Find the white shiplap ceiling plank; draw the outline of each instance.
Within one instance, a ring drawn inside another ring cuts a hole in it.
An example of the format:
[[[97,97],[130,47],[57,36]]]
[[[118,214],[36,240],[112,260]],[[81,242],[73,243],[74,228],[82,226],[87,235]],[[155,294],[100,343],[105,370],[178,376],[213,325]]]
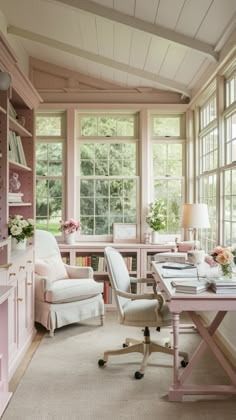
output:
[[[128,74],[127,77],[127,85],[133,87],[139,87],[140,85],[140,78],[133,75]]]
[[[170,44],[164,61],[159,72],[159,75],[169,78],[174,78],[187,52],[187,48],[182,47],[178,45],[172,44]]]
[[[194,75],[198,73],[205,59],[202,55],[194,53],[190,50],[188,50],[174,78],[174,80],[187,85],[191,82]]]
[[[135,6],[135,0],[121,0],[123,1],[118,0],[114,0],[114,9],[125,14],[132,16],[134,16]]]
[[[106,81],[114,83],[114,70],[106,66],[100,65],[100,74],[101,79]]]
[[[151,36],[146,34],[144,34],[139,31],[133,31],[132,40],[131,50],[130,55],[130,60],[129,64],[134,67],[136,67],[142,69],[144,68],[149,46],[151,40]]]
[[[113,0],[96,0],[95,2],[102,5],[103,6],[111,8],[113,8]]]
[[[154,24],[155,22],[158,7],[159,3],[160,0],[144,0],[146,1],[140,0],[136,0],[135,15],[135,17],[151,23]]]
[[[160,0],[158,11],[155,24],[156,23],[157,24],[173,30],[175,29],[178,19],[184,4],[186,0]]]
[[[213,1],[214,0],[187,0],[183,8],[180,16],[176,26],[176,31],[177,31],[186,35],[194,37],[196,34],[204,19],[207,12]]]
[[[115,71],[114,72],[114,83],[116,83],[124,87],[127,87],[127,73],[117,70]]]
[[[132,29],[129,28],[125,26],[118,24],[116,24],[114,28],[114,49],[116,60],[122,63],[129,64],[130,51],[131,47],[132,39]]]
[[[227,25],[228,23],[236,12],[236,0],[214,0],[214,1],[197,34],[196,39],[202,40],[204,39],[208,39],[210,44],[215,45],[219,40],[224,31],[227,29]]]
[[[82,44],[82,48],[88,51],[93,53],[98,54],[97,29],[96,31],[96,20],[95,16],[90,15],[86,13],[81,12],[78,16],[79,18],[79,22],[81,30]]]
[[[155,37],[152,37],[148,52],[144,69],[147,71],[158,74],[159,71],[165,58],[166,53],[169,45],[169,41]]]
[[[113,59],[114,57],[114,26],[113,22],[100,18],[97,17],[96,20],[97,34],[98,50],[98,54]]]

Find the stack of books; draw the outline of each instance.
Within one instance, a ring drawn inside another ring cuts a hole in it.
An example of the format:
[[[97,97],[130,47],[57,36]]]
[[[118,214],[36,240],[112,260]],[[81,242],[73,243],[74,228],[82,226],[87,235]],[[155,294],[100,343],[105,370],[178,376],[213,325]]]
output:
[[[22,199],[24,194],[20,192],[9,192],[8,195],[8,202],[11,203],[20,203],[24,201]]]
[[[171,283],[173,287],[175,287],[176,292],[178,293],[182,293],[197,294],[208,290],[210,286],[209,282],[202,278],[198,280],[197,279],[189,280],[173,280]]]
[[[211,288],[215,293],[220,294],[235,294],[236,292],[236,277],[235,277],[231,280],[226,280],[222,278],[218,277],[220,278],[215,278],[211,279]]]

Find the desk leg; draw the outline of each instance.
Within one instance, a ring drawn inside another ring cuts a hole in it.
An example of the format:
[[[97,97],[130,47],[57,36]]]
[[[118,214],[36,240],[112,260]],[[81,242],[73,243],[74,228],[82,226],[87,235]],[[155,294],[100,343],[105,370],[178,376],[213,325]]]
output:
[[[178,390],[179,386],[179,313],[174,313],[172,314],[173,322],[173,334],[174,354],[174,359],[173,380],[173,384],[170,388],[169,393],[169,400],[172,401],[182,401],[183,394]]]

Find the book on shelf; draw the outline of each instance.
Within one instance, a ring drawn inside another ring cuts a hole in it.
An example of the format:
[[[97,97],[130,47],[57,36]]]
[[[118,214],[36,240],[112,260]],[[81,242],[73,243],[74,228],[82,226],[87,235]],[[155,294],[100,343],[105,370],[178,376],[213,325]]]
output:
[[[202,278],[201,279],[187,280],[181,280],[183,281],[177,280],[173,280],[171,283],[172,285],[175,289],[177,293],[184,293],[197,294],[208,290],[210,286],[210,283],[206,280]]]
[[[17,135],[16,134],[15,132],[10,130],[9,133],[9,159],[13,161],[21,164],[25,166],[27,166],[27,164],[24,151],[22,144],[21,137]]]
[[[9,114],[12,118],[17,119],[17,113],[10,101],[9,102]]]
[[[168,262],[163,265],[162,264],[162,268],[172,269],[179,270],[183,270],[196,268],[197,267],[193,264],[187,263]]]
[[[104,291],[103,293],[104,303],[107,304],[109,303],[109,283],[108,281],[104,281]]]
[[[23,202],[23,198],[24,194],[19,192],[13,193],[14,192],[9,192],[8,195],[8,202],[11,203],[19,203]]]

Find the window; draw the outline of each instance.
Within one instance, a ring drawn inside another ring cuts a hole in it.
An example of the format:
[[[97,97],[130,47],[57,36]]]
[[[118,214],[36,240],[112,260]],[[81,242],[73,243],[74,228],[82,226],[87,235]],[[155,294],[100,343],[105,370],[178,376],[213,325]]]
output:
[[[222,199],[223,207],[223,240],[225,245],[230,246],[233,244],[236,245],[236,181],[235,183],[236,175],[236,168],[228,170],[223,171],[223,192],[222,196],[223,200]]]
[[[64,213],[63,209],[64,181],[64,128],[65,123],[64,114],[38,114],[36,118],[36,135],[37,139],[36,144],[36,228],[47,230],[56,235],[59,235],[59,230],[60,222],[63,218]]]
[[[228,107],[236,101],[236,73],[234,73],[231,77],[226,80],[225,88],[226,92],[226,107]]]
[[[226,150],[226,164],[229,164],[233,162],[236,162],[236,112],[234,112],[234,113],[225,118],[226,134],[225,138]]]
[[[167,212],[166,229],[161,233],[168,234],[180,234],[180,219],[182,206],[184,195],[184,172],[183,168],[184,156],[184,140],[177,140],[183,133],[183,115],[157,116],[154,115],[152,119],[153,136],[152,141],[153,195],[153,200],[160,199],[164,200]],[[163,136],[169,138],[167,139],[161,140]],[[160,139],[155,139],[160,137]]]
[[[217,213],[218,203],[216,199],[217,183],[218,177],[217,177],[219,153],[218,134],[218,129],[216,115],[216,96],[214,93],[200,108],[200,122],[198,144],[199,155],[198,182],[198,201],[201,203],[205,203],[208,205],[208,209],[210,222],[210,228],[199,230],[199,238],[203,247],[207,251],[211,251],[216,244],[218,232],[217,225],[217,219],[218,215]]]
[[[137,223],[138,191],[138,180],[137,157],[138,153],[137,144],[137,139],[134,138],[136,131],[136,117],[123,115],[115,116],[106,115],[102,116],[91,115],[93,116],[79,116],[80,136],[78,143],[78,211],[81,224],[81,235],[100,236],[106,239],[112,236],[113,230],[113,223]]]

